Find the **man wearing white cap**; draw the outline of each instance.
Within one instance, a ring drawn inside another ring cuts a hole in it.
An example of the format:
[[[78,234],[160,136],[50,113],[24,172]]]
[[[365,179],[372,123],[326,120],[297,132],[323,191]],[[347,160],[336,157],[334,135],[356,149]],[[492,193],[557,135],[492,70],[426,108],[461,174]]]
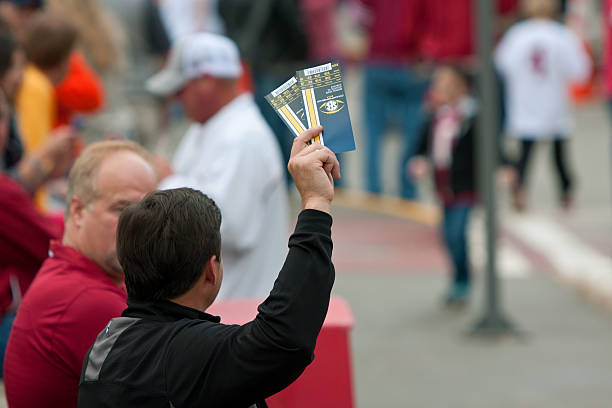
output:
[[[163,179],[159,187],[163,189],[190,187],[201,191],[211,197],[220,207],[222,214],[221,236],[223,244],[222,258],[225,270],[224,283],[219,294],[219,299],[265,297],[271,289],[287,253],[286,241],[288,234],[288,205],[280,149],[272,132],[261,115],[250,94],[240,94],[237,88],[237,79],[242,73],[239,52],[234,42],[223,36],[207,33],[198,33],[186,37],[172,48],[169,60],[163,70],[148,80],[147,87],[150,92],[163,96],[176,96],[180,101],[188,117],[194,122],[181,141],[173,160],[174,173]]]

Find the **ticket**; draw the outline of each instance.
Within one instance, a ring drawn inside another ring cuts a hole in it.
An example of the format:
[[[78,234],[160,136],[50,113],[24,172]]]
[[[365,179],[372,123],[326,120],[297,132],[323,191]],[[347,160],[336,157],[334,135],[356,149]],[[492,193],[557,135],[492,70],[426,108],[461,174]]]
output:
[[[330,148],[333,152],[337,153],[355,150],[355,145],[341,69],[339,62],[335,61],[326,64],[297,71],[297,80],[302,96],[306,119],[305,123],[309,129],[318,125],[324,126],[320,142]]]
[[[291,77],[290,79],[269,94],[264,97],[283,121],[289,128],[296,137],[306,130],[304,106],[302,96],[295,77]]]

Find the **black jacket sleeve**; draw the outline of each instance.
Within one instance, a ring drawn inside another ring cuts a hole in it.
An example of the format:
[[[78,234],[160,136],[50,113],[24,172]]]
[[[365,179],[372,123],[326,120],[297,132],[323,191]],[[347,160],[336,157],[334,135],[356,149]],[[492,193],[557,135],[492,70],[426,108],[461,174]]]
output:
[[[415,154],[419,156],[427,156],[429,153],[429,142],[431,130],[432,123],[432,119],[431,115],[428,115],[423,122],[419,129],[418,137],[418,141],[417,148]]]
[[[177,334],[170,345],[166,360],[166,378],[173,378],[172,383],[167,384],[168,392],[175,406],[247,406],[270,396],[286,387],[298,377],[312,360],[317,339],[326,315],[335,274],[332,262],[331,215],[313,210],[305,210],[299,215],[295,231],[289,241],[289,254],[268,298],[259,306],[256,318],[243,326],[196,322],[191,326]]]

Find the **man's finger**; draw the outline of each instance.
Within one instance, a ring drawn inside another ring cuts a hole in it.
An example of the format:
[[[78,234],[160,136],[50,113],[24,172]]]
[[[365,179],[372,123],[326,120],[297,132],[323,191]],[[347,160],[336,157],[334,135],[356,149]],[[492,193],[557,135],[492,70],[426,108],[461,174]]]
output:
[[[294,140],[291,152],[291,157],[297,154],[306,148],[308,144],[313,138],[321,133],[323,129],[322,126],[316,126],[305,131],[294,139]]]
[[[321,162],[324,169],[327,173],[332,175],[332,177],[339,180],[341,176],[340,171],[340,166],[338,161],[335,155],[332,151],[325,147],[322,148],[311,153],[310,152],[310,156]]]
[[[294,157],[301,157],[306,156],[311,153],[318,150],[322,150],[326,148],[322,145],[318,143],[311,143],[313,144],[309,145],[305,148],[297,153],[296,153]]]

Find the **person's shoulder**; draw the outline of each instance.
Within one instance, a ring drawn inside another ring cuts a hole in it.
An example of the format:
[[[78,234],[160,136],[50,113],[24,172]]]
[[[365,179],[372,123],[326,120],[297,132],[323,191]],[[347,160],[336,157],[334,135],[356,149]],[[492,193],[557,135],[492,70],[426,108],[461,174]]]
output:
[[[255,102],[251,94],[246,93],[237,97],[233,102],[232,111],[235,111],[238,118],[233,115],[228,115],[226,119],[227,133],[227,140],[231,140],[234,142],[240,142],[249,145],[264,143],[269,138],[274,138],[273,133]]]
[[[551,30],[554,30],[555,33],[555,37],[564,41],[575,41],[580,40],[578,36],[575,32],[565,25],[558,22],[553,22],[554,25],[551,26]]]
[[[53,86],[50,80],[46,77],[44,73],[34,66],[29,64],[24,71],[22,80],[21,91],[26,93],[31,92],[39,94],[51,94],[53,91]]]
[[[117,291],[96,284],[75,271],[68,261],[48,258],[43,264],[35,279],[24,296],[20,309],[27,310],[30,317],[46,319],[53,316],[61,320],[73,315],[105,316],[109,313],[117,315],[125,306],[125,298]]]
[[[14,180],[5,174],[0,174],[0,203],[2,203],[5,210],[6,206],[17,205],[21,205],[26,202],[31,202],[31,198],[23,188],[23,187]]]
[[[37,275],[28,292],[43,296],[48,299],[55,297],[69,303],[73,300],[80,299],[85,301],[91,298],[108,297],[114,298],[121,295],[119,289],[112,288],[108,285],[102,284],[96,279],[91,276],[80,266],[61,258],[50,257],[44,261]]]
[[[126,308],[126,301],[127,295],[111,288],[92,284],[89,285],[76,293],[72,302],[72,306],[85,310],[95,311],[96,314],[104,313],[104,311],[111,311],[112,318],[118,316],[122,310]]]
[[[221,343],[232,340],[235,335],[241,330],[239,325],[234,324],[230,325],[208,320],[196,319],[182,319],[171,324],[171,326],[167,326],[168,331],[172,333],[172,340],[170,343],[170,349],[176,354],[183,354],[196,339],[199,344],[197,347],[205,349],[208,345]]]
[[[59,311],[61,316],[59,321],[63,327],[62,331],[70,332],[75,330],[82,330],[84,334],[96,335],[110,319],[120,316],[123,310],[127,307],[126,296],[122,296],[118,293],[102,287],[90,286],[76,292],[72,292],[63,303],[63,311]]]

